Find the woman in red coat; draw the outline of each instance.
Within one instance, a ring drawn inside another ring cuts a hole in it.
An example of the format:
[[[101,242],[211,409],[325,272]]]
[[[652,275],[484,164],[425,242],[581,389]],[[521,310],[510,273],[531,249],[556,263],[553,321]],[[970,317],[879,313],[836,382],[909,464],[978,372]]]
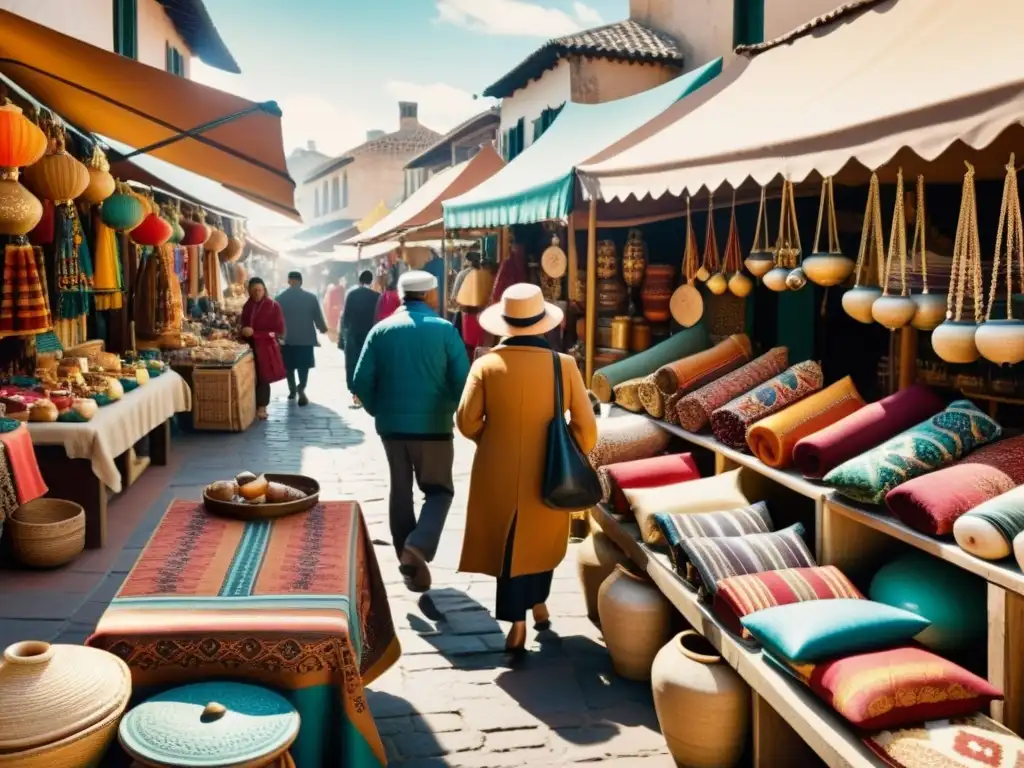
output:
[[[249,298],[244,305],[241,318],[241,335],[253,350],[257,373],[256,394],[257,418],[264,421],[267,417],[267,409],[270,399],[270,388],[272,383],[282,380],[287,376],[278,340],[284,333],[285,327],[283,314],[279,305],[268,296],[266,287],[262,279],[255,277],[248,282]]]

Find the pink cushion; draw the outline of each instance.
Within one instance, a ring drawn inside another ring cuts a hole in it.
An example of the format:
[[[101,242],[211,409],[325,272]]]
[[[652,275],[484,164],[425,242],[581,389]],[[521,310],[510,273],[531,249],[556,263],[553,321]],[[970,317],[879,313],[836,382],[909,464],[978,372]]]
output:
[[[612,493],[611,497],[615,513],[626,514],[631,510],[623,491],[644,488],[659,487],[692,480],[700,479],[700,474],[691,453],[681,453],[612,464],[603,468],[610,480]]]

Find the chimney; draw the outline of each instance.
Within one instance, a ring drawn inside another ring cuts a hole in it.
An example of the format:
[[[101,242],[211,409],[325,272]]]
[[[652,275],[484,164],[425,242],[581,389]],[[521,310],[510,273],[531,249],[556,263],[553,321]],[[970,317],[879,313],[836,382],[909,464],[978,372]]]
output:
[[[381,138],[386,135],[385,131],[377,129],[372,130],[368,130],[366,134],[366,141],[373,141],[377,139]]]
[[[418,126],[418,104],[415,102],[399,102],[400,116],[400,128],[403,129]]]
[[[317,146],[315,140],[307,140],[307,150],[311,152],[317,151]]]

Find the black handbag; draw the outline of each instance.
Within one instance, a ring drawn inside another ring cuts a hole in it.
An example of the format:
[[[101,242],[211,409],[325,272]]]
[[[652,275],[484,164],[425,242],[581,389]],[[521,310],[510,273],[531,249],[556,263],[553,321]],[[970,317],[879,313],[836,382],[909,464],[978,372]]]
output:
[[[555,416],[548,428],[547,443],[542,492],[542,499],[545,505],[554,509],[573,511],[587,509],[599,503],[604,495],[597,474],[575,441],[566,422],[563,395],[562,375],[559,355],[553,352],[555,383]]]

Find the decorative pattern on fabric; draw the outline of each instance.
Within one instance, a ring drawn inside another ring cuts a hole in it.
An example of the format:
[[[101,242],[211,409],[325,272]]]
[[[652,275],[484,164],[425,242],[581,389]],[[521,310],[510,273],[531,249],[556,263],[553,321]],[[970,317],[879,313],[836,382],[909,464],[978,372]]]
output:
[[[5,446],[0,443],[0,526],[19,506],[13,475],[7,459]]]
[[[664,417],[665,402],[667,395],[658,388],[654,375],[652,374],[640,380],[637,390],[638,397],[643,407],[649,415],[655,418],[660,418]]]
[[[711,425],[716,438],[726,445],[737,450],[747,450],[746,436],[747,430],[752,424],[771,415],[821,389],[823,382],[823,375],[819,363],[806,361],[793,366],[770,380],[714,411],[711,416]]]
[[[640,529],[641,538],[646,544],[661,545],[665,543],[654,518],[657,513],[678,514],[690,514],[730,510],[749,505],[751,501],[745,496],[739,484],[739,469],[711,476],[665,486],[628,489],[623,492]]]
[[[704,323],[699,323],[691,328],[682,330],[646,350],[594,371],[591,388],[601,402],[610,402],[613,395],[613,387],[628,380],[646,377],[665,364],[707,348],[710,342]]]
[[[4,250],[2,293],[0,293],[0,336],[34,335],[51,329],[53,324],[47,295],[39,272],[36,251],[32,246],[10,244]]]
[[[655,423],[644,417],[637,415],[628,415],[600,418],[597,422],[599,435],[597,444],[588,457],[594,469],[610,464],[652,457],[666,449],[670,439],[669,434]]]
[[[1024,436],[1018,436],[985,446],[954,464],[927,475],[910,480],[896,487],[885,496],[886,505],[893,514],[911,528],[933,536],[944,536],[952,533],[955,521],[967,511],[1024,483]]]
[[[863,595],[836,566],[816,566],[814,567],[785,569],[731,577],[719,582],[714,601],[714,612],[729,630],[747,640],[751,639],[750,632],[741,626],[740,618],[771,607],[803,602],[832,599],[864,599]]]
[[[784,371],[788,364],[788,349],[784,347],[776,347],[760,357],[715,381],[683,396],[675,405],[675,415],[680,426],[691,432],[697,432],[707,426],[713,411],[770,379]]]
[[[956,461],[973,450],[1000,437],[1003,431],[998,424],[968,400],[958,400],[941,412],[879,446],[841,465],[827,474],[823,481],[851,499],[869,504],[880,504],[890,490],[903,483]]]
[[[904,646],[898,648],[859,654],[817,664],[796,664],[768,656],[772,662],[793,674],[853,725],[869,730],[900,727],[912,723],[964,715],[984,708],[990,701],[1002,699],[1002,693],[983,679],[963,668],[918,646]]]
[[[772,532],[774,528],[766,503],[762,501],[749,506],[725,511],[701,513],[681,514],[658,513],[654,515],[654,521],[669,546],[670,558],[677,572],[685,576],[686,555],[681,545],[684,540],[700,537],[735,537],[750,534]]]
[[[740,575],[801,567],[812,567],[817,565],[802,538],[805,528],[800,522],[780,531],[727,538],[720,537],[687,539],[680,544],[687,559],[688,578],[699,590],[702,599],[709,600],[714,597],[721,580]]]
[[[1020,768],[1024,763],[1024,741],[1009,729],[980,713],[975,713],[965,717],[931,721],[921,724],[913,724],[899,730],[887,730],[864,737],[864,743],[888,765],[894,768]]]
[[[700,473],[691,453],[681,453],[655,457],[609,465],[601,468],[598,472],[607,486],[609,494],[604,500],[613,500],[615,513],[627,515],[631,509],[623,491],[644,488],[657,487],[700,479]]]
[[[750,361],[752,350],[749,338],[743,334],[737,334],[729,337],[709,349],[688,356],[659,368],[653,375],[657,386],[667,397],[679,392],[688,393],[720,378]]]
[[[638,389],[643,380],[641,379],[634,379],[617,385],[613,389],[615,403],[621,407],[637,414],[645,409],[640,399]]]

